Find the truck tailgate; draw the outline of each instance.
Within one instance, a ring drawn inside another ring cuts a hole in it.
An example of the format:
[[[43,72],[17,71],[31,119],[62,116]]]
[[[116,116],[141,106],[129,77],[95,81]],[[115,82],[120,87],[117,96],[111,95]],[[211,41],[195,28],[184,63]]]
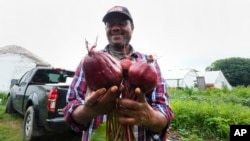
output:
[[[66,103],[66,97],[68,89],[69,86],[58,86],[56,87],[57,91],[55,103],[50,103],[54,101],[53,98],[51,101],[50,99],[50,95],[49,93],[48,100],[49,98],[48,105],[48,117],[49,119],[59,117],[63,117],[63,108],[65,107]],[[51,107],[54,107],[54,109],[51,109]]]

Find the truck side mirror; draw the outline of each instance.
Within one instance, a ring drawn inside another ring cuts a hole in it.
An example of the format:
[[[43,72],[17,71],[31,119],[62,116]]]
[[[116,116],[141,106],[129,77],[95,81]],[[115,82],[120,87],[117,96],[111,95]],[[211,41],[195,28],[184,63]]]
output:
[[[12,79],[11,82],[11,86],[16,85],[18,85],[19,81],[19,79]]]

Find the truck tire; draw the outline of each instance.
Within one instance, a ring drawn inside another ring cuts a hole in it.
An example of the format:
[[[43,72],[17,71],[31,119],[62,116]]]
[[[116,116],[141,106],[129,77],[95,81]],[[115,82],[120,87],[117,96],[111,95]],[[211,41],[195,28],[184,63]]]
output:
[[[33,106],[29,106],[25,113],[24,120],[23,131],[23,135],[24,141],[35,141],[37,138],[37,136],[35,136],[36,132],[35,130],[36,128],[35,120],[34,117],[35,119],[35,114]]]
[[[17,113],[16,112],[13,107],[12,102],[11,96],[8,96],[6,104],[5,113],[9,113],[9,114],[13,113]]]

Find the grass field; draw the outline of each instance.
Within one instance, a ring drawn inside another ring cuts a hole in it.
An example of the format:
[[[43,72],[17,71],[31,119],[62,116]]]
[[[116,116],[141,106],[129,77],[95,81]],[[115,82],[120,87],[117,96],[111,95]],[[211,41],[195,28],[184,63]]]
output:
[[[12,115],[6,114],[4,113],[5,107],[6,106],[2,104],[1,106],[0,104],[0,141],[22,141],[22,122],[22,117],[21,117],[17,115]]]

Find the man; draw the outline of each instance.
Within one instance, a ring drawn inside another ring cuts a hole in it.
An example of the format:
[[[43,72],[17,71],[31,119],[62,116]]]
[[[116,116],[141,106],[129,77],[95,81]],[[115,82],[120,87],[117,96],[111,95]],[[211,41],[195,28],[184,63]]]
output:
[[[124,124],[134,125],[134,131],[137,141],[147,141],[151,140],[164,141],[167,139],[167,129],[170,122],[174,116],[173,112],[170,107],[168,101],[168,96],[165,82],[161,75],[159,67],[156,61],[154,63],[159,78],[157,84],[152,93],[145,95],[139,91],[134,91],[138,98],[135,100],[120,98],[120,93],[124,86],[113,86],[108,89],[103,88],[93,91],[88,88],[85,81],[82,67],[83,59],[76,70],[74,78],[68,92],[67,99],[67,104],[64,110],[64,118],[72,127],[76,131],[83,131],[82,141],[89,141],[93,133],[100,123],[106,121],[106,114],[111,111],[115,104],[121,105],[124,108],[119,109],[119,123]],[[129,43],[131,39],[134,28],[133,18],[127,8],[122,6],[113,6],[106,14],[103,18],[103,21],[105,25],[106,35],[109,43],[103,51],[107,52],[117,59],[122,59],[129,55],[135,61],[142,59],[146,60],[148,56],[134,50],[134,49]]]

